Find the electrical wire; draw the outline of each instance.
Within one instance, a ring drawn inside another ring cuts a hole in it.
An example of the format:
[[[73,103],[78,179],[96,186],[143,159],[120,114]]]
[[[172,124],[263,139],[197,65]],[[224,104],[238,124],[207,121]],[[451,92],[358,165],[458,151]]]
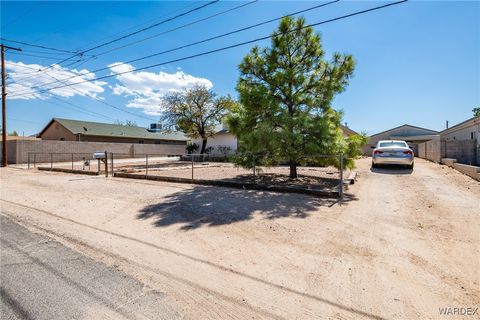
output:
[[[74,56],[82,55],[86,53],[108,45],[130,37],[132,36],[151,29],[158,26],[194,12],[219,2],[219,0],[215,0],[207,3],[184,12],[167,19],[161,21],[151,25],[122,36],[90,48],[74,54]],[[56,63],[60,64],[71,59],[68,58]]]
[[[150,121],[157,121],[155,119],[141,115],[123,109],[107,102],[95,96],[87,95],[87,96],[103,104],[120,111],[137,117],[139,118],[146,119]],[[59,79],[56,77],[46,72],[43,73],[57,81],[61,82],[65,84],[65,80],[61,79]],[[75,91],[76,91],[82,95],[86,95],[85,92],[83,92],[74,87],[69,88]],[[58,97],[54,96],[52,96],[56,99],[60,99]],[[65,103],[69,103],[68,101],[62,100]],[[35,91],[32,95],[36,94],[36,92]],[[91,112],[93,111],[88,111]]]
[[[260,0],[254,0],[234,7],[200,19],[191,22],[157,34],[141,39],[131,42],[121,46],[110,49],[106,51],[95,54],[96,57],[98,57],[118,50],[147,41],[172,32],[194,25],[201,22],[206,21],[221,15],[228,13],[258,2]],[[337,0],[333,2],[341,1]]]
[[[43,49],[50,50],[67,53],[76,54],[80,54],[77,52],[54,48],[41,45],[32,44],[20,41],[13,40],[0,37],[0,41],[1,40],[13,43],[20,44],[27,46],[39,48]]]
[[[130,73],[146,70],[151,68],[191,59],[223,51],[268,39],[280,34],[274,33],[270,35],[239,43],[191,55],[167,61],[125,71],[107,75],[96,78],[74,83],[67,85],[70,86],[87,82],[96,81]],[[299,31],[299,30],[316,26],[336,21],[377,10],[407,2],[409,0],[402,0],[370,8],[326,20],[321,21],[317,23],[306,25],[299,29],[290,30],[289,33]],[[43,92],[49,91],[54,89],[66,87],[66,86],[58,86],[48,89],[44,89]],[[38,91],[42,93],[42,90]]]
[[[11,51],[10,54],[14,54],[24,56],[34,57],[42,59],[53,60],[58,60],[58,58],[49,56],[44,56],[33,54],[25,53],[21,52]],[[73,59],[73,57],[72,57],[68,59]]]
[[[282,18],[296,15],[317,9],[340,1],[341,0],[336,0],[314,6],[279,17],[272,19],[267,20],[259,23],[235,30],[211,37],[184,45],[175,48],[169,49],[156,53],[124,62],[101,68],[91,71],[84,74],[94,74],[101,71],[108,70],[112,67],[129,64],[147,59],[176,51],[200,44],[215,40],[221,38],[257,27],[276,21],[281,20]],[[64,80],[69,80],[78,77],[76,75]],[[57,82],[51,82],[44,85],[54,84]]]

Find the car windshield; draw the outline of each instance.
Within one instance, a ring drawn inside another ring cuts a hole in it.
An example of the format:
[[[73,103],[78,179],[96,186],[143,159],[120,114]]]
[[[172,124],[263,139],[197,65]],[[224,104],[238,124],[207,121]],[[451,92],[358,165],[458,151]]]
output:
[[[404,142],[381,142],[379,145],[379,147],[383,148],[384,147],[407,147],[407,144]]]

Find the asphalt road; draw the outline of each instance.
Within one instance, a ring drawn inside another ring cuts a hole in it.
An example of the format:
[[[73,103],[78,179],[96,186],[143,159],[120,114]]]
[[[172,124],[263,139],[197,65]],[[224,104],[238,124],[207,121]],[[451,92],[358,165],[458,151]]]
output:
[[[45,236],[34,233],[0,214],[1,231],[0,240],[1,264],[0,277],[1,281],[0,286],[1,301],[0,306],[0,318],[4,320],[11,319],[166,319],[179,318],[178,314],[167,305],[165,292],[151,289],[120,271],[93,260]]]

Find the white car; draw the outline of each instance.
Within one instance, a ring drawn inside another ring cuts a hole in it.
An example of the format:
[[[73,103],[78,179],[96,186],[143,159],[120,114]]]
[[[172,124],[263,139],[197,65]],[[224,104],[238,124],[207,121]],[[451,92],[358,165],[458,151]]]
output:
[[[376,168],[380,165],[404,165],[413,170],[414,162],[414,152],[408,145],[405,141],[397,140],[379,140],[377,144],[372,153],[372,167]]]

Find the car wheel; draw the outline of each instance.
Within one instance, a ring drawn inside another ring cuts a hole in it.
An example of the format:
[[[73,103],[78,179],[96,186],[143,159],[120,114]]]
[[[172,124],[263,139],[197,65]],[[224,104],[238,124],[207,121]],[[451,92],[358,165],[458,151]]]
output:
[[[376,164],[372,161],[371,167],[374,168],[378,168],[378,165]]]
[[[414,167],[414,163],[413,163],[407,167],[410,169],[413,169]]]

